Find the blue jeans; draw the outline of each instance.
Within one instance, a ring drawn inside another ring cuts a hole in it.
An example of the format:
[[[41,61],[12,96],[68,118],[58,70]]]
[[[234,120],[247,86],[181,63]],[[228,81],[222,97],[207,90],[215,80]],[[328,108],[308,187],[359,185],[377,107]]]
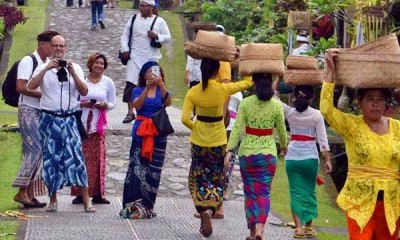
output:
[[[91,4],[92,22],[92,27],[96,27],[96,26],[98,21],[100,21],[104,21],[103,6],[103,2],[101,1],[92,1]],[[97,16],[96,18],[96,14],[97,12]],[[98,19],[98,20],[97,22],[97,17]]]

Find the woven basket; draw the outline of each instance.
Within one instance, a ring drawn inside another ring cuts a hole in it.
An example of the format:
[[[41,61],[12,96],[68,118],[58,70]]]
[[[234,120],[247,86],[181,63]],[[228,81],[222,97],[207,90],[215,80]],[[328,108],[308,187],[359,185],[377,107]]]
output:
[[[237,51],[235,44],[235,38],[227,35],[216,32],[210,32],[199,30],[194,41],[189,41],[185,42],[184,47],[186,53],[192,57],[196,59],[208,58],[221,61],[226,61],[230,62],[235,60]]]
[[[400,54],[400,50],[398,41],[397,37],[395,33],[391,33],[391,34],[385,36],[369,42],[359,46],[349,49],[345,51],[352,52],[375,52],[393,54]]]
[[[287,85],[321,85],[323,81],[324,77],[324,71],[322,70],[318,70],[312,69],[314,70],[308,69],[289,69],[285,71],[284,76],[284,80]]]
[[[243,76],[247,76],[251,75],[255,73],[264,73],[283,74],[284,70],[283,53],[283,48],[281,44],[252,43],[247,44],[240,46],[239,67],[239,75]]]
[[[336,84],[347,86],[353,88],[393,88],[400,87],[400,54],[367,53],[352,52],[346,51],[340,51],[335,60],[335,65],[336,69],[334,78],[336,79]]]
[[[287,26],[289,28],[291,28],[299,30],[308,30],[310,27],[310,22],[311,22],[309,13],[305,11],[290,11],[288,15]]]
[[[216,23],[212,22],[191,22],[187,24],[187,28],[195,30],[202,30],[215,31],[216,29]]]
[[[318,69],[318,60],[313,57],[303,56],[288,56],[286,59],[286,65],[288,69]]]

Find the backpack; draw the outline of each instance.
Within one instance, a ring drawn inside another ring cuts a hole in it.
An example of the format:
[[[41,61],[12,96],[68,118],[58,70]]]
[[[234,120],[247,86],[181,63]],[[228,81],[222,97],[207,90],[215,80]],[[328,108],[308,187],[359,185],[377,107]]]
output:
[[[4,102],[9,105],[14,107],[18,107],[19,98],[20,94],[16,89],[16,84],[18,72],[18,67],[19,63],[21,60],[17,61],[16,61],[8,72],[4,81],[2,85],[2,94]],[[31,77],[32,77],[34,71],[38,65],[38,62],[36,58],[33,54],[29,54],[33,61],[33,67]]]

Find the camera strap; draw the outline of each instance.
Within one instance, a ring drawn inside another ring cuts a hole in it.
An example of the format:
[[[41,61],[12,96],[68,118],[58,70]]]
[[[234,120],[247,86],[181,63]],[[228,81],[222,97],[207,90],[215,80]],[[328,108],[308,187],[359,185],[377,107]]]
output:
[[[132,17],[131,25],[130,28],[129,39],[128,43],[129,53],[130,55],[131,49],[131,43],[132,39],[130,38],[132,38],[133,30],[133,25],[137,15],[135,13]]]
[[[155,15],[155,17],[150,28],[150,31],[152,31],[154,27],[154,25],[158,17],[158,15]]]

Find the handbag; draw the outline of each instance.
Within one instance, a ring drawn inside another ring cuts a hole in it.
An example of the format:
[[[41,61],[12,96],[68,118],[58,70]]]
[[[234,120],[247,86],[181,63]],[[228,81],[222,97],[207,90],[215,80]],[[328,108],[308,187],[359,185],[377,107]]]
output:
[[[158,136],[166,136],[170,134],[174,133],[174,130],[171,123],[169,119],[169,117],[166,111],[165,106],[163,106],[160,110],[153,114],[152,115],[151,117],[158,132]]]
[[[132,17],[132,19],[130,28],[128,44],[129,51],[129,55],[130,57],[131,46],[131,42],[133,27],[134,22],[136,18],[136,14],[135,13]],[[130,58],[131,57],[125,58],[124,57],[123,59],[121,50],[119,50],[118,57],[123,65],[127,65],[128,61]]]

